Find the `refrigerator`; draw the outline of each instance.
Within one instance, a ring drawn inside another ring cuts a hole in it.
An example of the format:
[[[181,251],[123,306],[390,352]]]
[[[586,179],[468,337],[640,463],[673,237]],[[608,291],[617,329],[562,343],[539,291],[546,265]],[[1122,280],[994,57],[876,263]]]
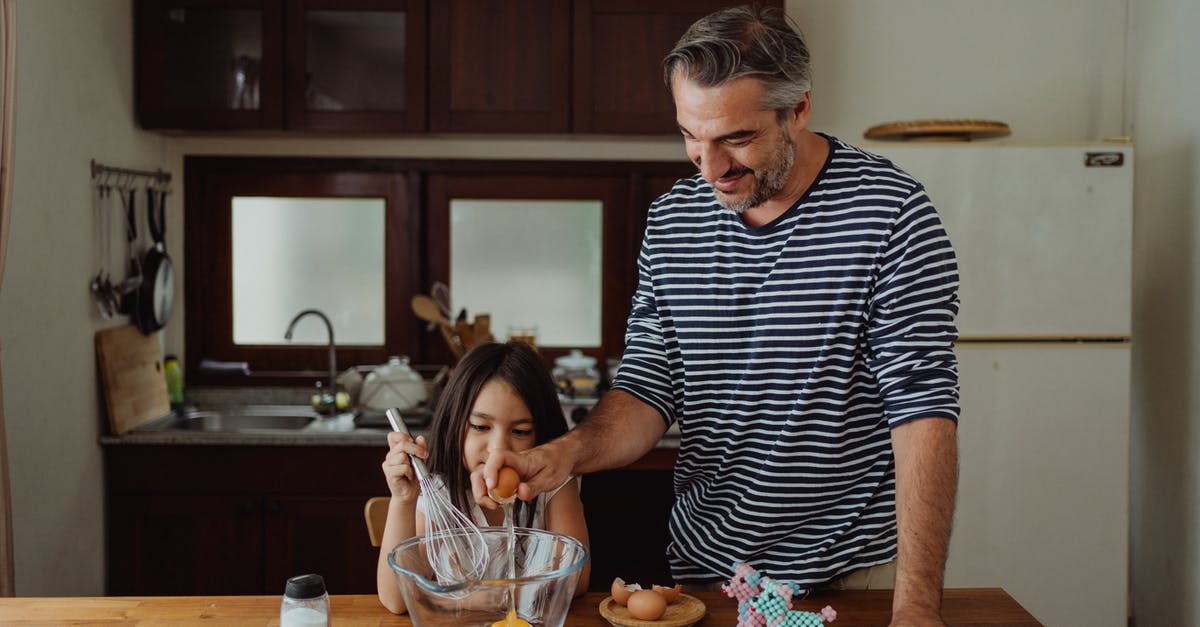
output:
[[[1045,625],[1125,626],[1128,609],[1129,472],[1133,146],[1127,143],[1028,145],[1005,143],[867,144],[862,147],[888,158],[923,182],[947,229],[960,264],[959,358],[961,395],[959,428],[960,479],[954,525],[946,573],[946,587],[1002,587]]]

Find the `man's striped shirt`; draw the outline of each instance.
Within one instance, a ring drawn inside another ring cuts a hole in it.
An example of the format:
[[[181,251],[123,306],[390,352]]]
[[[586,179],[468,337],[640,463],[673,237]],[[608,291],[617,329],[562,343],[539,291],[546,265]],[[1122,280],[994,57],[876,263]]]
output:
[[[781,217],[760,228],[750,227],[716,202],[713,189],[699,175],[681,181],[651,205],[639,260],[639,283],[628,323],[625,351],[615,385],[655,407],[668,423],[679,420],[682,436],[675,476],[676,499],[671,514],[668,556],[676,582],[698,582],[730,578],[735,563],[746,562],[765,574],[811,587],[853,570],[896,558],[895,480],[889,429],[917,417],[958,418],[957,367],[952,345],[957,338],[957,264],[945,231],[921,184],[886,160],[827,136],[831,148],[825,165],[805,195]]]

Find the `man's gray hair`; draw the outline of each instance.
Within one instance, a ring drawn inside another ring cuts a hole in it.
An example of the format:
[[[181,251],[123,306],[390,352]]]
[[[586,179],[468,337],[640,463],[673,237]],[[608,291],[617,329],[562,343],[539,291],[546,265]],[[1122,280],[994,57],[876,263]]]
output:
[[[752,77],[764,83],[763,107],[782,112],[793,108],[811,88],[810,54],[804,40],[782,11],[774,7],[740,6],[715,12],[697,21],[689,28],[663,60],[664,77],[668,90],[673,90],[673,80],[677,74],[704,87],[716,87],[743,77]]]

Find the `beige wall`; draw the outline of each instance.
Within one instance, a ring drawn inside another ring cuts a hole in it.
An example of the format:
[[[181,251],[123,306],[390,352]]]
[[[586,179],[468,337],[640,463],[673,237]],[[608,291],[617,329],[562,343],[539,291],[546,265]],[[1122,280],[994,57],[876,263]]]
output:
[[[1200,625],[1200,400],[1195,391],[1200,388],[1200,339],[1198,250],[1200,234],[1200,93],[1194,61],[1200,57],[1195,31],[1200,22],[1200,4],[1192,0],[1138,0],[1130,3],[1128,87],[1132,133],[1137,139],[1135,186],[1133,415],[1131,453],[1131,548],[1132,604],[1137,626]]]
[[[90,196],[90,159],[128,167],[155,167],[163,161],[164,139],[137,130],[132,120],[131,11],[128,0],[105,1],[23,0],[17,3],[17,98],[13,208],[6,270],[0,296],[0,334],[6,425],[11,476],[17,595],[94,594],[103,593],[102,476],[97,436],[101,425],[92,344],[93,332],[116,322],[99,319],[86,286],[96,271],[94,217]],[[114,257],[123,253],[123,247],[114,246]]]
[[[1135,405],[1133,597],[1143,624],[1197,624],[1197,516],[1196,409],[1189,393],[1195,382],[1194,255],[1197,165],[1195,115],[1200,103],[1186,63],[1200,54],[1185,28],[1200,22],[1191,0],[1060,0],[1051,4],[1037,0],[788,0],[787,7],[809,37],[815,62],[814,127],[856,142],[867,127],[888,120],[936,117],[992,118],[1009,122],[1018,141],[1080,141],[1136,133],[1138,170],[1135,311]],[[87,163],[92,158],[130,167],[168,167],[181,182],[183,154],[276,154],[552,158],[678,158],[682,151],[674,140],[548,138],[496,140],[476,138],[286,140],[163,137],[138,131],[132,121],[131,12],[127,0],[21,0],[18,7],[19,55],[16,182],[8,271],[0,295],[0,341],[12,476],[18,595],[103,593],[100,451],[94,440],[100,424],[91,343],[93,331],[112,323],[99,320],[85,290],[94,268]],[[180,193],[169,203],[169,248],[178,258],[182,251]],[[180,309],[165,332],[166,350],[181,352],[184,333]]]

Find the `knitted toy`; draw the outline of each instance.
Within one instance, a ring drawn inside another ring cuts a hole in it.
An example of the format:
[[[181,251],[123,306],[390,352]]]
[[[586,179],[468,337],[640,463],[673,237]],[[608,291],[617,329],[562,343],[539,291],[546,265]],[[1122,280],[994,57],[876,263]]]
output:
[[[778,582],[762,576],[747,564],[736,564],[734,575],[727,584],[722,584],[722,590],[727,596],[738,600],[738,622],[736,627],[819,627],[836,619],[837,613],[828,605],[817,613],[792,609],[792,597],[800,592],[800,587],[793,582]]]

